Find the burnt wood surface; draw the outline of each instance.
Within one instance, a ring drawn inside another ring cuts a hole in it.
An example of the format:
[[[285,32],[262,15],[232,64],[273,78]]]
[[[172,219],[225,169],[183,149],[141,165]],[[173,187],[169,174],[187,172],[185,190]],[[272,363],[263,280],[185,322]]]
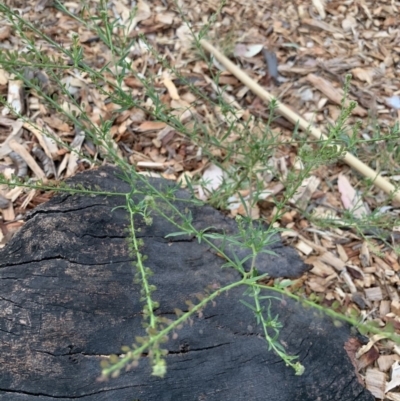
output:
[[[358,381],[354,368],[344,348],[351,337],[349,326],[336,327],[329,319],[288,299],[272,302],[271,309],[283,324],[280,340],[289,354],[298,355],[306,370],[303,376],[297,376],[273,352],[269,351],[252,314],[241,302],[245,288],[236,288],[218,298],[215,304],[205,308],[202,316],[195,316],[191,325],[185,324],[176,338],[166,342],[168,371],[164,379],[152,375],[146,356],[142,358],[138,367],[105,382],[99,382],[101,356],[120,352],[121,345],[132,345],[136,335],[143,335],[139,287],[133,283],[135,269],[127,247],[127,212],[122,208],[112,209],[125,203],[124,196],[92,196],[59,194],[33,211],[23,227],[0,253],[0,397],[1,401],[56,400],[111,401],[232,401],[256,401],[261,400],[298,401],[373,401],[373,397]],[[208,285],[223,285],[241,277],[231,268],[220,269],[224,260],[204,244],[189,236],[164,238],[178,229],[164,219],[153,213],[153,224],[147,225],[138,217],[134,223],[142,230],[137,234],[144,240],[143,253],[149,257],[146,263],[155,273],[151,281],[157,288],[153,295],[160,303],[159,314],[174,319],[174,308],[187,309],[186,300],[196,301],[195,294],[203,292]],[[262,253],[257,262],[258,269],[275,277],[297,277],[307,270],[295,251],[278,241],[271,246],[277,255]],[[188,193],[180,189],[173,204],[181,211],[191,211],[194,225],[199,229],[211,227],[215,232],[237,233],[236,222],[208,206],[190,206]],[[110,166],[79,174],[69,182],[123,193],[129,191],[129,186],[118,177],[117,170]],[[152,178],[152,184],[164,192],[174,184]],[[243,257],[246,251],[225,246],[228,255],[238,254]],[[146,188],[139,181],[136,186]]]

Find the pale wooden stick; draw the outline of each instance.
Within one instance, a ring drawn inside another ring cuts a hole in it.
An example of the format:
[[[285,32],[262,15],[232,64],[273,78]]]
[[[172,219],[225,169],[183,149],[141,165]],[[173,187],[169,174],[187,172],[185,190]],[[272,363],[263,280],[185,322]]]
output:
[[[215,57],[220,63],[258,96],[269,104],[273,98],[273,96],[252,79],[208,42],[204,39],[200,41],[201,45]],[[394,193],[396,191],[394,198],[400,203],[400,192],[388,181],[377,172],[372,169],[348,152],[346,152],[343,159],[346,163],[365,176],[371,179],[377,187],[378,187],[388,194]],[[278,112],[294,124],[298,124],[299,127],[306,132],[308,132],[314,137],[319,140],[323,139],[326,140],[327,138],[319,129],[312,127],[310,123],[300,116],[291,110],[285,105],[275,99]]]

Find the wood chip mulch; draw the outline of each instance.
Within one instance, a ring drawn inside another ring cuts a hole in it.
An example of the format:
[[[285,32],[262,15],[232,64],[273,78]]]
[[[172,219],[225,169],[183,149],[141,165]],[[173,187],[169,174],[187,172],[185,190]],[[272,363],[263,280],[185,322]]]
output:
[[[357,157],[396,184],[400,179],[397,141],[384,141],[391,127],[400,122],[400,2],[392,0],[332,1],[315,0],[283,2],[268,0],[231,0],[225,5],[209,28],[208,39],[256,81],[287,106],[324,131],[338,120],[346,73],[352,75],[348,98],[359,102],[348,123],[362,122],[356,138],[365,140],[359,147]],[[398,256],[400,232],[398,204],[390,204],[382,191],[366,184],[364,179],[341,162],[317,167],[305,181],[276,225],[287,230],[283,234],[285,241],[293,245],[312,269],[295,283],[295,290],[339,310],[354,310],[366,320],[372,320],[383,328],[389,323],[400,333],[399,260]],[[133,21],[128,20],[133,5],[127,0],[107,1],[109,16],[120,20],[135,41],[128,56],[134,70],[144,77],[152,76],[154,87],[161,99],[190,131],[194,118],[206,125],[210,134],[220,138],[230,121],[217,106],[194,95],[186,84],[170,70],[164,68],[140,35],[176,70],[211,99],[215,99],[223,86],[225,99],[236,109],[236,115],[244,122],[252,115],[267,122],[269,115],[267,106],[214,60],[211,71],[220,73],[219,87],[212,81],[209,67],[193,47],[189,28],[198,33],[220,8],[220,1],[169,0],[137,1],[137,14]],[[116,113],[119,108],[106,93],[113,89],[107,84],[99,90],[81,69],[65,68],[62,82],[74,98],[82,104],[92,123],[97,124],[114,118],[110,133],[118,153],[139,171],[150,172],[172,180],[194,179],[205,176],[217,187],[222,173],[206,154],[223,159],[223,151],[215,146],[206,150],[165,122],[155,121],[151,116],[153,104],[143,83],[134,74],[126,73],[121,88],[142,105]],[[6,106],[0,106],[0,172],[7,177],[15,175],[25,179],[61,181],[104,160],[103,151],[59,113],[51,109],[34,91],[28,90],[0,64],[0,95],[18,109],[25,119],[17,119]],[[94,31],[54,7],[53,2],[45,0],[5,0],[5,4],[42,30],[48,36],[65,47],[71,46],[74,33],[78,33],[86,64],[98,70],[108,63],[113,68],[113,56]],[[367,344],[356,352],[355,364],[364,383],[378,400],[400,400],[400,345],[374,335]],[[280,116],[271,127],[281,143],[266,164],[275,167],[264,177],[265,187],[262,199],[251,213],[270,222],[276,210],[274,199],[283,195],[288,170],[302,168],[296,144],[283,145],[292,140],[293,126]],[[23,224],[26,211],[49,199],[53,194],[1,185],[0,190],[0,246],[4,245]],[[0,51],[27,52],[26,45],[10,23],[0,13]],[[41,69],[30,68],[25,71],[29,79],[37,78],[46,93],[59,95],[58,100],[64,111],[77,109]],[[63,4],[72,15],[80,15],[83,1],[68,1]],[[81,153],[80,157],[43,134],[43,129]],[[36,38],[38,46],[49,56],[56,56],[54,48],[40,38]],[[246,213],[238,200],[231,200],[230,212],[233,216]],[[87,1],[86,16],[95,15],[99,1]],[[379,225],[360,224],[364,216],[373,216]],[[208,199],[207,186],[199,189],[199,198]],[[110,84],[116,81],[111,73],[103,72]],[[351,213],[354,224],[343,218]],[[381,138],[376,140],[378,124]],[[113,34],[122,34],[117,28]]]

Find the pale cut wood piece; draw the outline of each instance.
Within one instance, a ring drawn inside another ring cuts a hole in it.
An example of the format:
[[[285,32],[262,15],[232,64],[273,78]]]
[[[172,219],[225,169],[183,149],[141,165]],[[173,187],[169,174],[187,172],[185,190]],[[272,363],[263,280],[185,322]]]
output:
[[[21,206],[21,209],[25,209],[36,194],[36,190],[35,189],[31,189],[28,194]]]
[[[400,356],[400,345],[395,345],[393,348],[393,350],[396,354]]]
[[[340,275],[347,285],[351,293],[353,294],[357,292],[357,289],[350,275],[345,268],[343,270]]]
[[[71,130],[69,125],[67,123],[60,119],[54,116],[50,116],[52,117],[43,117],[42,119],[45,124],[49,127],[53,129],[56,129],[62,132],[65,132],[70,133]]]
[[[364,282],[364,287],[368,288],[372,286],[371,285],[375,283],[375,280],[373,275],[369,274],[365,274],[362,281]]]
[[[302,22],[302,24],[308,25],[311,27],[320,29],[329,32],[343,35],[343,32],[339,29],[323,21],[319,21],[314,19],[308,18],[303,18],[301,22]]]
[[[0,68],[0,85],[7,85],[7,84],[9,80],[9,75],[5,70]],[[10,29],[10,27],[6,27],[6,29]],[[0,40],[2,40],[6,38],[2,38]],[[1,34],[0,36],[1,37]]]
[[[392,269],[390,265],[389,265],[383,260],[379,257],[375,255],[373,256],[374,260],[379,267],[384,270],[390,270]]]
[[[4,141],[0,147],[0,158],[2,158],[10,153],[12,150],[9,146],[9,142],[14,139],[18,139],[22,132],[23,122],[18,120],[16,121],[1,117],[0,118],[0,125],[8,126],[12,126],[12,131]]]
[[[303,130],[311,135],[318,140],[325,140],[328,138],[320,130],[314,127],[307,121],[282,103],[277,100],[268,92],[252,79],[207,41],[203,39],[199,42],[206,49],[234,75],[264,101],[269,103],[274,99],[276,103],[277,111],[295,125],[297,125]],[[366,177],[372,179],[375,185],[380,188],[388,194],[394,194],[394,198],[400,203],[400,192],[388,181],[375,171],[347,151],[343,158],[344,162],[348,164]]]
[[[323,281],[326,285],[330,285],[329,284],[332,280],[336,280],[337,278],[337,273],[333,273],[333,274],[325,278]]]
[[[400,386],[400,365],[398,361],[395,361],[391,367],[391,378],[390,382],[386,384],[385,392],[387,392],[396,388]]]
[[[4,221],[13,221],[15,218],[15,214],[13,205],[10,201],[6,209],[1,209],[1,213]]]
[[[380,301],[384,298],[383,297],[382,291],[380,287],[372,287],[364,290],[365,292],[366,298],[372,301]]]
[[[320,230],[319,230],[315,228],[309,228],[305,230],[314,234],[313,235],[314,241],[319,241],[319,238],[325,238],[328,242],[329,240],[329,247],[332,247],[332,242],[334,238],[343,238],[343,235],[338,236],[331,232]]]
[[[325,293],[327,288],[326,282],[320,277],[311,277],[307,282],[308,287],[314,292],[321,293]]]
[[[174,128],[168,125],[161,130],[159,132],[157,135],[157,140],[161,141],[160,142],[171,132],[174,131]],[[161,148],[161,143],[160,144],[159,148],[160,146]]]
[[[362,288],[366,287],[364,279],[355,279],[354,282],[356,286],[357,287]]]
[[[71,177],[78,169],[78,161],[79,157],[76,152],[71,152],[68,159],[68,163],[66,172],[65,177]]]
[[[312,72],[314,72],[318,70],[318,68],[314,67],[296,67],[289,64],[283,64],[278,66],[278,71],[280,72],[284,72],[285,74],[302,75],[307,75]]]
[[[161,177],[161,174],[159,173],[157,173],[149,171],[144,171],[142,172],[138,172],[138,174],[139,174],[146,177],[159,178]]]
[[[179,183],[181,188],[186,188],[188,185],[188,183],[191,183],[193,179],[193,175],[192,173],[188,171],[185,171],[181,173],[177,180],[177,183]]]
[[[68,153],[67,155],[66,153],[58,168],[57,172],[57,176],[60,177],[61,174],[65,169],[68,163],[69,158],[70,154]]]
[[[349,258],[344,248],[341,244],[337,244],[336,247],[337,247],[337,251],[341,260],[344,262],[347,262]]]
[[[343,89],[339,88],[335,88],[332,83],[328,81],[321,77],[319,77],[313,74],[309,74],[307,77],[308,81],[316,88],[326,96],[334,103],[340,106],[344,95]],[[354,114],[364,118],[368,114],[366,110],[359,106],[355,106],[357,107],[353,110]],[[346,98],[345,107],[349,107],[350,100]]]
[[[20,155],[28,165],[31,169],[38,179],[45,180],[46,180],[45,174],[43,171],[23,145],[20,144],[13,139],[9,143],[10,148]]]
[[[185,123],[187,122],[194,117],[197,113],[194,108],[194,106],[182,99],[176,100],[172,99],[170,103],[171,110],[171,114],[178,118],[179,118],[180,122]]]
[[[65,176],[68,177],[72,176],[77,170],[78,168],[79,152],[83,143],[85,139],[85,132],[82,130],[77,130],[75,137],[70,146],[73,150],[70,154],[68,160],[67,168]]]
[[[321,18],[321,19],[325,19],[326,15],[325,8],[324,0],[312,0],[312,3],[317,10]]]
[[[46,155],[51,159],[53,159],[53,156],[49,150],[47,145],[45,141],[44,140],[42,131],[32,125],[31,123],[25,122],[22,126],[29,131],[34,134]]]
[[[14,202],[19,196],[23,191],[25,189],[21,187],[16,187],[6,193],[5,196],[8,199],[12,202]]]
[[[316,258],[315,259],[315,260],[311,262],[307,259],[305,262],[313,265],[313,267],[310,271],[314,274],[323,277],[329,276],[333,274],[336,274],[334,269]]]
[[[400,298],[398,292],[395,288],[389,286],[388,289],[388,293],[391,300],[395,300],[400,301]]]
[[[379,313],[379,314],[381,318],[385,317],[389,312],[390,314],[391,308],[391,301],[387,300],[383,300],[380,302]]]
[[[285,188],[283,184],[279,182],[280,183],[275,184],[273,187],[260,192],[258,196],[258,198],[260,201],[265,200],[271,196],[275,196]]]
[[[386,259],[395,272],[398,272],[400,268],[400,266],[397,260],[398,258],[398,257],[393,250],[391,253],[387,253],[386,255]]]
[[[399,393],[391,392],[387,392],[385,396],[387,400],[394,401],[400,401],[400,395]]]
[[[375,344],[377,342],[381,340],[386,338],[386,336],[381,334],[376,334],[371,337],[369,342],[365,345],[364,345],[358,350],[356,354],[356,358],[358,359],[363,355],[369,351]]]
[[[146,162],[142,161],[144,162],[139,162],[136,164],[137,166],[138,167],[154,169],[158,170],[162,170],[166,168],[167,167],[164,163],[150,162]]]
[[[164,71],[163,78],[163,83],[165,87],[166,87],[171,98],[172,99],[176,100],[180,99],[180,97],[178,93],[178,91],[175,85],[171,79],[167,71]]]
[[[23,96],[23,82],[19,80],[14,79],[10,79],[8,83],[8,87],[7,102],[11,107],[11,109],[7,106],[3,108],[2,113],[3,116],[8,115],[10,111],[14,112],[19,115],[23,115],[25,111],[24,101]]]
[[[313,242],[308,240],[308,239],[301,235],[299,235],[299,238],[303,241],[308,245],[310,246],[316,251],[320,253],[322,253],[326,252],[326,249],[323,247]]]
[[[281,233],[280,234],[281,237],[284,238],[294,238],[299,236],[298,232],[294,230],[288,229],[287,229]]]
[[[321,181],[320,179],[314,176],[310,176],[303,180],[302,184],[299,187],[293,197],[288,201],[295,205],[299,208],[303,210],[306,208],[311,197],[318,187]]]
[[[320,260],[328,264],[336,269],[336,270],[341,272],[344,268],[345,270],[345,263],[340,259],[335,256],[330,252],[325,252],[320,256]]]
[[[252,208],[249,202],[250,201],[245,201],[246,206],[247,208],[241,203],[240,203],[238,208],[230,210],[233,217],[235,217],[239,214],[243,216],[249,216],[253,219],[259,219],[260,215],[260,211],[258,206],[256,205]],[[250,211],[250,214],[247,212]]]
[[[400,316],[400,301],[398,300],[392,300],[390,306],[390,311],[398,316]]]
[[[331,291],[330,291],[326,293],[325,298],[327,300],[335,300],[336,298],[335,294]]]
[[[395,354],[390,354],[392,355],[382,355],[377,359],[377,363],[380,371],[385,372],[389,371],[390,368],[395,361],[399,361],[400,359],[400,357],[399,356]]]
[[[0,187],[0,205],[1,213],[3,214],[3,218],[9,220],[13,220],[12,216],[9,212],[10,203],[10,199],[12,204],[13,201],[10,196],[8,196],[9,191],[9,186],[5,184],[1,184]],[[6,180],[11,180],[14,173],[14,169],[8,168],[7,168],[3,171],[3,175]],[[20,189],[23,190],[23,188],[19,187],[17,187],[12,190]],[[6,217],[4,217],[4,214],[6,214]]]
[[[400,265],[397,261],[392,264],[393,269],[395,272],[399,272],[400,270]]]
[[[144,121],[137,127],[132,130],[135,132],[142,133],[152,131],[160,130],[164,128],[167,124],[163,122],[153,121]]]
[[[369,250],[368,245],[366,241],[364,241],[362,245],[359,257],[361,264],[363,267],[367,267],[371,265],[370,253]]]
[[[331,239],[326,239],[323,237],[321,237],[320,241],[322,246],[326,249],[331,249],[333,245],[333,243]]]
[[[309,245],[302,241],[298,241],[295,245],[296,250],[297,249],[305,255],[307,256],[312,253],[313,249],[313,248],[309,246]]]
[[[79,107],[66,101],[64,101],[61,105],[62,110],[64,111],[66,115],[72,115],[74,112],[76,116],[80,116],[80,115],[82,111]]]
[[[40,118],[37,118],[36,122],[43,131],[40,132],[44,132],[48,133],[42,136],[42,141],[45,145],[48,151],[48,153],[46,153],[49,157],[53,159],[58,158],[59,154],[59,148],[57,142],[53,137],[55,138],[59,137],[57,135],[50,126],[46,124],[44,120]]]

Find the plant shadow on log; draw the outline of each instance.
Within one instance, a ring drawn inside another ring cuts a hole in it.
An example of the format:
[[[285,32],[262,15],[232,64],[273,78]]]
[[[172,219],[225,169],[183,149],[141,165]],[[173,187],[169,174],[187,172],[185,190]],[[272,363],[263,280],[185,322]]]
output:
[[[268,349],[253,315],[240,301],[245,288],[237,287],[218,297],[164,344],[170,353],[166,356],[168,371],[164,379],[152,375],[146,354],[140,360],[139,366],[128,371],[122,370],[118,377],[104,382],[97,380],[101,374],[100,361],[104,355],[119,354],[121,346],[133,344],[137,336],[143,335],[142,318],[143,306],[139,300],[139,286],[134,284],[133,258],[129,256],[126,231],[127,213],[122,207],[125,201],[124,196],[98,196],[72,195],[63,193],[33,211],[24,227],[0,253],[1,280],[0,285],[1,313],[0,394],[3,401],[73,399],[104,401],[201,400],[266,400],[287,401],[342,400],[372,401],[373,397],[359,382],[350,359],[344,348],[349,341],[355,341],[347,324],[337,328],[331,320],[287,298],[269,300],[272,316],[278,315],[283,326],[278,339],[290,355],[298,355],[306,370],[302,376],[296,376],[277,355]],[[187,310],[186,302],[209,286],[219,287],[240,279],[240,274],[233,269],[221,269],[222,259],[205,244],[187,236],[166,238],[176,227],[154,214],[152,225],[147,225],[138,219],[138,236],[144,240],[143,253],[148,256],[146,264],[154,273],[150,280],[157,288],[155,295],[160,304],[157,315],[175,319],[175,308]],[[301,275],[307,268],[292,249],[277,241],[272,246],[275,256],[264,252],[256,263],[262,273],[268,272],[271,277],[293,277]],[[193,217],[193,224],[199,229],[212,226],[233,234],[237,231],[236,223],[209,206],[193,206],[183,201],[190,196],[183,190],[178,190],[174,204],[179,208],[189,208]],[[129,185],[117,177],[117,170],[111,166],[76,175],[70,182],[122,193],[130,193]],[[171,184],[162,180],[152,179],[152,185],[164,190]]]

